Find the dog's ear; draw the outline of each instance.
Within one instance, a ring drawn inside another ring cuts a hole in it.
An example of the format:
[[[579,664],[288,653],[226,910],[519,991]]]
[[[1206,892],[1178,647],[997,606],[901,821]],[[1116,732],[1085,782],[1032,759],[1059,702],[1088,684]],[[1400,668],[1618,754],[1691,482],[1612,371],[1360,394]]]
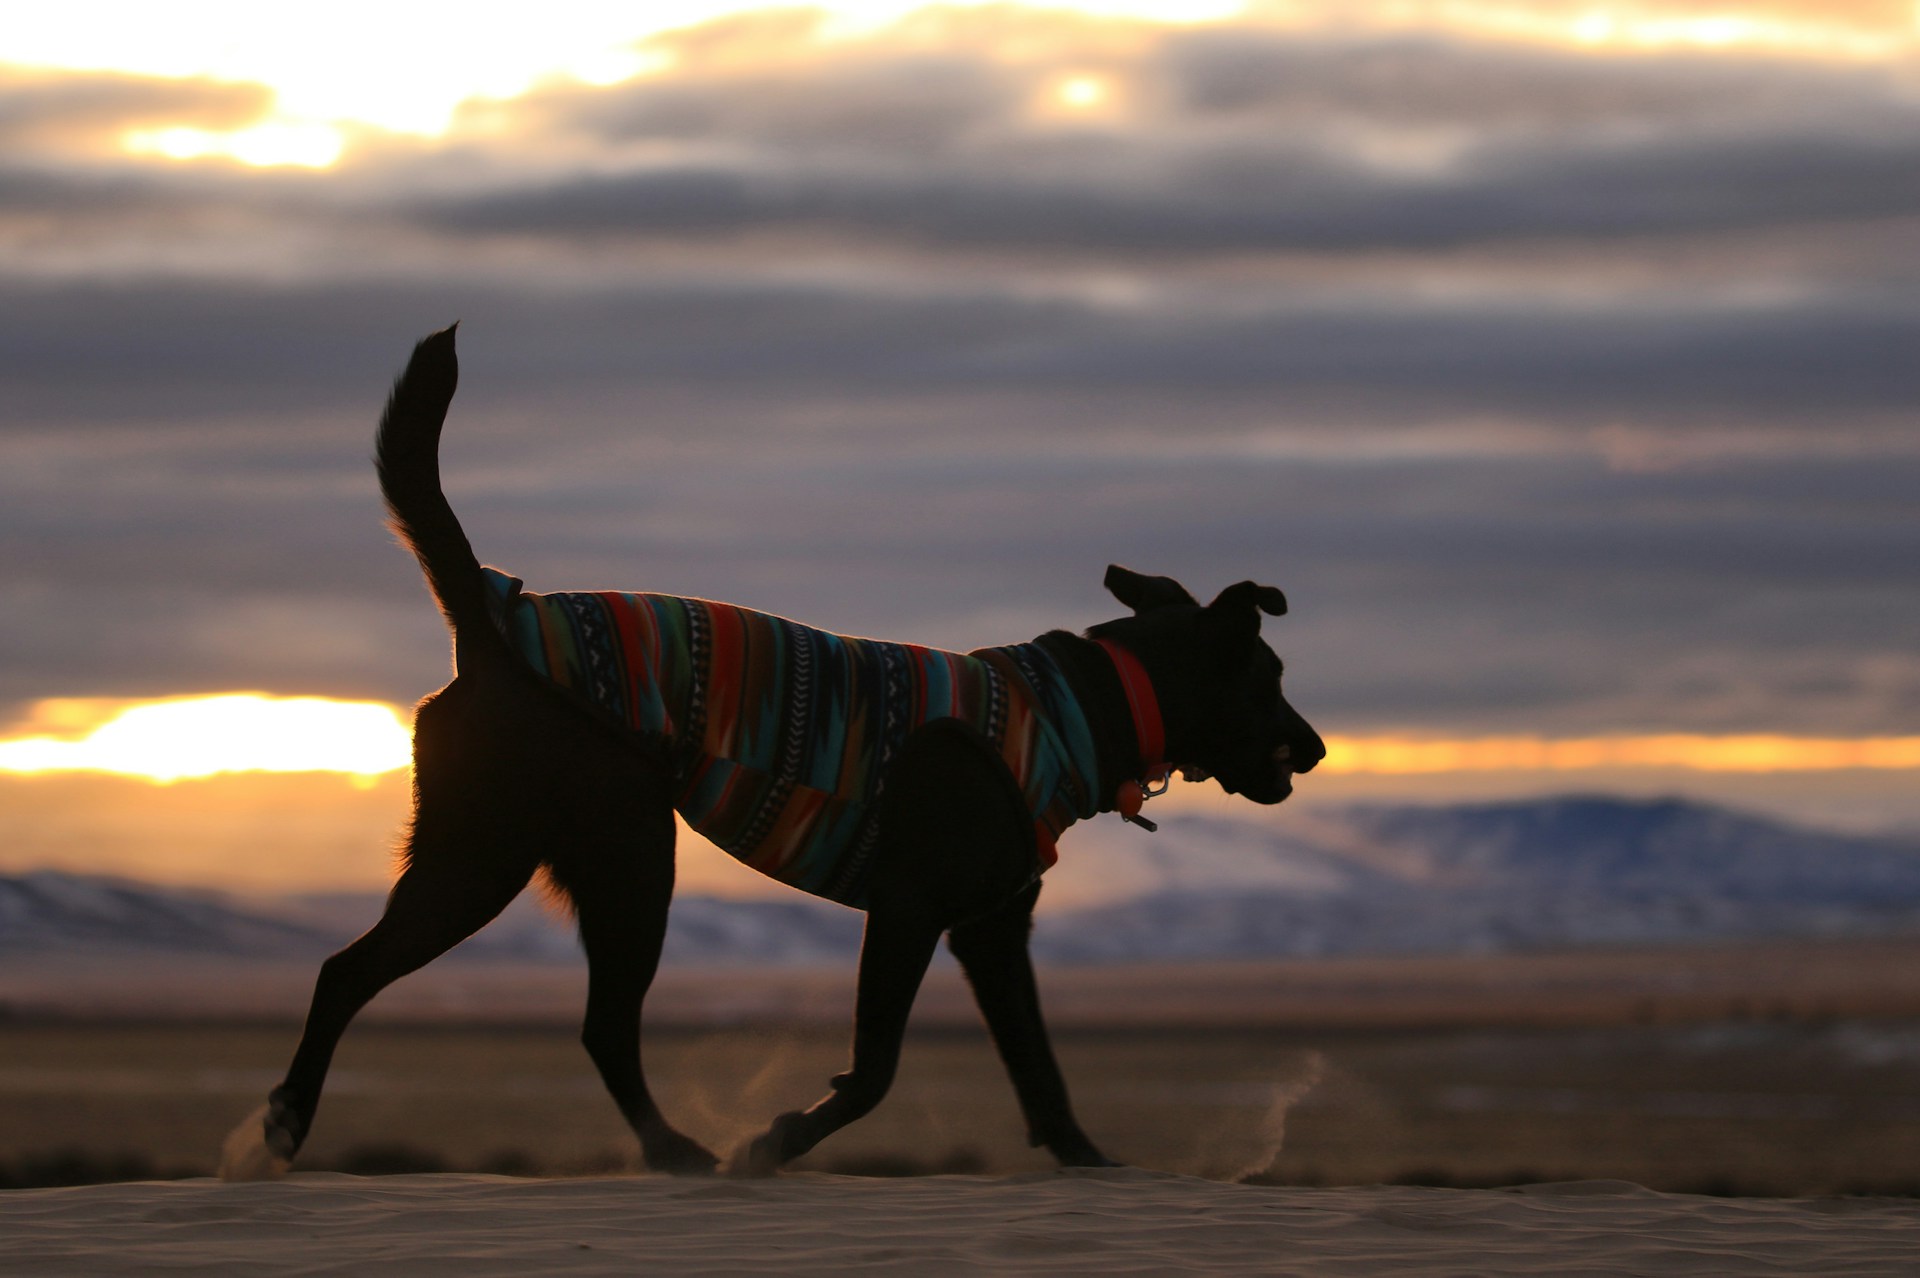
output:
[[[1142,575],[1116,564],[1108,566],[1103,583],[1106,589],[1136,614],[1178,605],[1198,606],[1198,601],[1179,583],[1170,577]]]
[[[1258,584],[1252,581],[1242,581],[1224,589],[1209,606],[1209,610],[1222,614],[1239,614],[1250,615],[1256,610],[1270,616],[1281,616],[1286,614],[1288,606],[1285,596],[1278,588]]]

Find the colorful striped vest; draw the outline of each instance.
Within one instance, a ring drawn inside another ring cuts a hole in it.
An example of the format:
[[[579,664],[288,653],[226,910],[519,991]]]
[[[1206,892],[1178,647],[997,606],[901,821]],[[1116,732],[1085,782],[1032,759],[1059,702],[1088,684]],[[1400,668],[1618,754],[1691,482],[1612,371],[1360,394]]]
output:
[[[675,807],[691,827],[746,865],[804,891],[857,907],[864,905],[887,767],[913,731],[938,720],[959,720],[1001,756],[1034,821],[1036,873],[1055,863],[1058,833],[1098,810],[1094,746],[1085,716],[1055,662],[1035,643],[962,653],[832,634],[775,616],[721,603],[657,594],[609,592],[529,593],[510,575],[486,568],[498,627],[532,668],[615,722],[661,745],[675,788]]]

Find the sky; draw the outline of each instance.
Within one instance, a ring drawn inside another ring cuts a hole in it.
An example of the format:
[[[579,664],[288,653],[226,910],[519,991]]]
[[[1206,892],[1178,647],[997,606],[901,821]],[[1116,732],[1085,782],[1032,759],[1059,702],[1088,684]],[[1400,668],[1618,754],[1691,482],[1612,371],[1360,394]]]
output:
[[[460,319],[463,384],[445,440],[445,484],[480,554],[543,589],[622,587],[718,597],[840,630],[963,649],[1106,619],[1105,564],[1177,576],[1203,596],[1244,577],[1282,586],[1293,611],[1267,623],[1296,703],[1341,750],[1302,797],[1445,799],[1565,788],[1696,794],[1851,827],[1920,827],[1920,766],[1884,744],[1920,738],[1920,289],[1920,29],[1911,3],[1278,3],[783,7],[545,3],[504,26],[443,5],[189,3],[44,7],[0,36],[0,710],[0,813],[38,832],[0,865],[121,865],[131,845],[93,833],[66,764],[18,765],[26,740],[75,738],[119,706],[243,691],[405,706],[446,678],[446,639],[412,562],[384,534],[367,452],[386,386],[419,335]],[[1407,741],[1450,747],[1414,773],[1361,764]],[[1726,738],[1771,738],[1770,766],[1732,767]],[[1563,767],[1541,750],[1612,742]]]

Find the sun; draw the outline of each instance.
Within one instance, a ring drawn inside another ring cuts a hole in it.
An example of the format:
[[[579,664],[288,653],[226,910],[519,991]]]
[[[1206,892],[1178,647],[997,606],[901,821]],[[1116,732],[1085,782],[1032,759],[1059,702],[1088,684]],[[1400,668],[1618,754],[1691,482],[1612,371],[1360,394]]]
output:
[[[367,781],[410,763],[410,736],[398,709],[387,703],[243,692],[130,702],[110,699],[58,699],[37,703],[29,717],[29,733],[0,741],[0,773],[33,774],[82,771],[127,775],[161,783],[239,772],[336,772]]]
[[[1103,79],[1092,75],[1074,75],[1061,80],[1054,89],[1054,96],[1061,105],[1073,110],[1089,110],[1105,104],[1110,96],[1110,88]]]

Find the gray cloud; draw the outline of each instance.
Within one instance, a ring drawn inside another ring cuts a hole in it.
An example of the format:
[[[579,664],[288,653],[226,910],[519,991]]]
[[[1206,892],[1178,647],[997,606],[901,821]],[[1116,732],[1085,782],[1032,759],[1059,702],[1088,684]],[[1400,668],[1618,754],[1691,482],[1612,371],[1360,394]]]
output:
[[[651,143],[626,170],[426,201],[419,212],[430,227],[470,234],[720,237],[775,228],[859,242],[1120,254],[1429,248],[1542,237],[1621,237],[1796,224],[1806,220],[1910,216],[1920,210],[1920,114],[1895,74],[1730,58],[1594,57],[1430,40],[1281,38],[1255,29],[1169,36],[1111,71],[1132,114],[1071,124],[1028,112],[1065,59],[1020,68],[877,49],[724,76],[655,79],[613,91],[557,91],[526,108],[525,123],[539,134],[584,135],[612,148]]]
[[[1147,64],[1177,111],[1200,118],[1252,118],[1322,130],[1356,120],[1374,120],[1430,128],[1453,125],[1522,136],[1549,132],[1630,134],[1635,129],[1732,125],[1745,129],[1758,120],[1792,121],[1826,117],[1890,116],[1901,103],[1903,75],[1898,69],[1836,66],[1805,60],[1663,50],[1639,56],[1614,50],[1601,56],[1511,42],[1452,39],[1432,35],[1316,36],[1229,27],[1169,33]]]
[[[1621,419],[1658,424],[1796,422],[1824,413],[1821,433],[1846,432],[1848,421],[1904,412],[1920,392],[1920,305],[1872,292],[1743,305],[1665,299],[1610,305],[1350,302],[1213,309],[1180,304],[1119,308],[1066,298],[1029,298],[990,288],[902,295],[847,286],[680,286],[541,296],[451,281],[407,286],[15,285],[16,305],[0,315],[0,387],[15,427],[37,420],[159,418],[365,403],[416,334],[463,316],[493,386],[545,401],[612,384],[740,396],[817,396],[857,422],[863,397],[981,393],[1146,396],[1133,415],[1143,427],[1180,402],[1196,406],[1181,416],[1200,430],[1214,411],[1234,426],[1421,424],[1500,414],[1583,431]]]
[[[1491,147],[1439,173],[1411,176],[1372,171],[1304,147],[1252,141],[1170,165],[1151,182],[1130,171],[1125,180],[941,170],[900,172],[847,166],[793,169],[787,163],[688,164],[426,202],[419,211],[425,225],[446,232],[515,235],[714,238],[777,230],[930,248],[1032,250],[1128,254],[1439,248],[1515,239],[1635,236],[1790,225],[1808,220],[1898,217],[1920,214],[1920,119],[1918,114],[1904,137],[1857,137],[1838,130],[1728,139],[1683,136],[1640,145]]]

